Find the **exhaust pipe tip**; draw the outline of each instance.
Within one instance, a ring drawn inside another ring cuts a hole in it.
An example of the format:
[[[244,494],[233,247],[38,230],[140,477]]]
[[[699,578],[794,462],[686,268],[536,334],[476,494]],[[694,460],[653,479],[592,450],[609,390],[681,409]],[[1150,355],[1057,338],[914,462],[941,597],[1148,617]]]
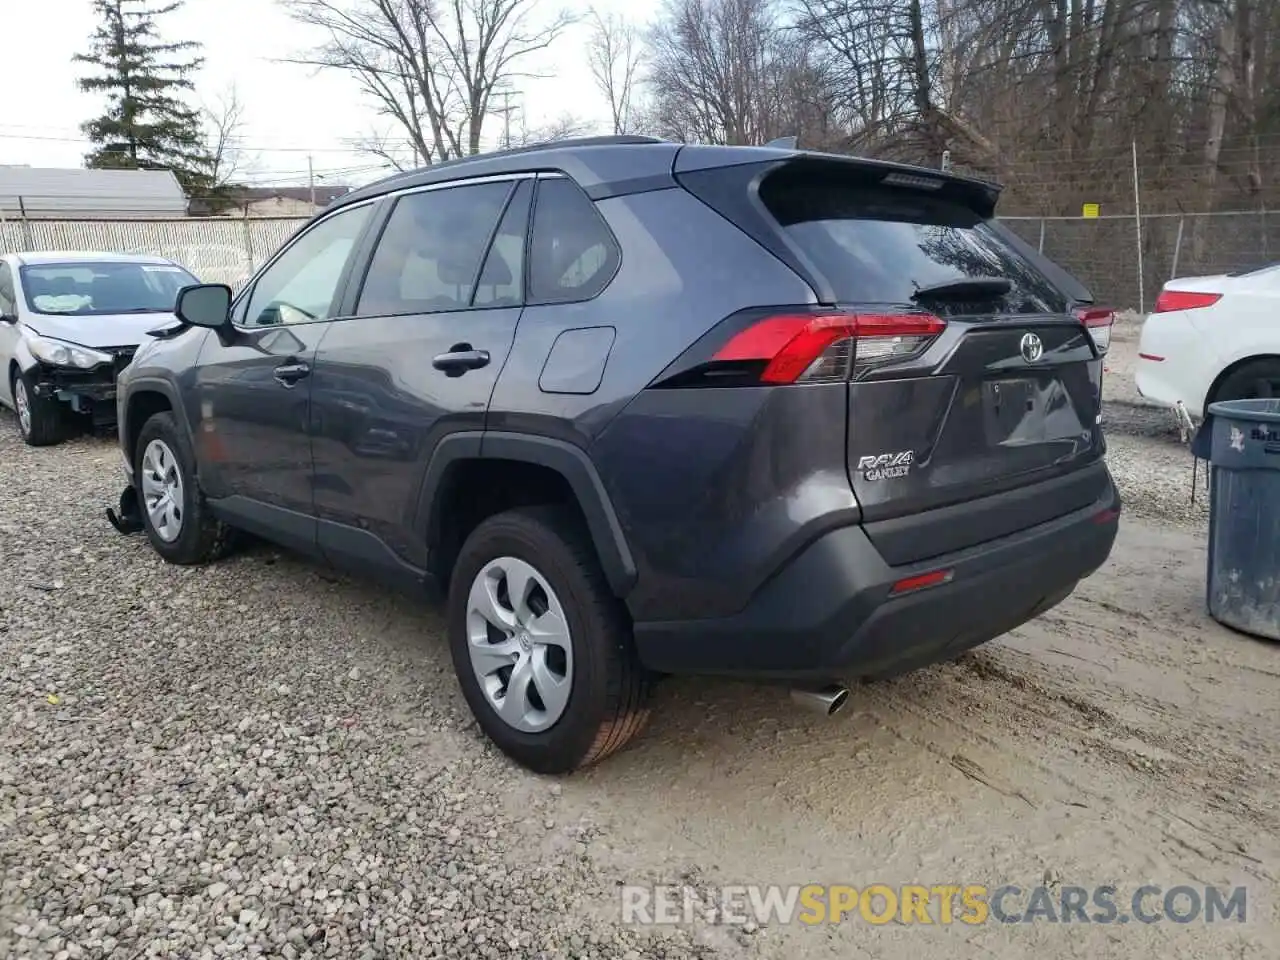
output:
[[[833,715],[843,707],[849,698],[849,690],[841,685],[832,685],[817,689],[794,688],[791,692],[791,697],[793,701],[805,709],[828,717]]]

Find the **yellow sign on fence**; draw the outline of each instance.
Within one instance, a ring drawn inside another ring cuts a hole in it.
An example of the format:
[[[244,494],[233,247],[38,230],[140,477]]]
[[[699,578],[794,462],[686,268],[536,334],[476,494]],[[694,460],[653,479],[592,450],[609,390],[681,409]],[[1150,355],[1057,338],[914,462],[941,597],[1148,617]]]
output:
[[[1099,217],[1100,207],[1098,203],[1083,203],[1082,216],[1085,218],[1095,218]]]

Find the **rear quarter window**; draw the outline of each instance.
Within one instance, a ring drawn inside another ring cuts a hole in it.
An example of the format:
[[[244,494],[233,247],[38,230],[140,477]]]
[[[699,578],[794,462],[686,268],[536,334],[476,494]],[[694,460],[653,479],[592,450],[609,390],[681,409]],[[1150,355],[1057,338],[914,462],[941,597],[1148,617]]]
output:
[[[592,202],[573,181],[563,178],[540,180],[535,201],[529,251],[529,303],[534,304],[564,303],[588,300],[599,294],[613,278],[620,263],[620,251],[612,234]]]
[[[982,218],[961,204],[912,190],[824,182],[800,183],[789,181],[773,184],[766,179],[759,196],[788,238],[826,279],[841,302],[907,306],[918,289],[964,278],[999,277],[1011,282],[1010,293],[982,304],[950,304],[945,312],[1062,313],[1068,308],[1067,296]]]

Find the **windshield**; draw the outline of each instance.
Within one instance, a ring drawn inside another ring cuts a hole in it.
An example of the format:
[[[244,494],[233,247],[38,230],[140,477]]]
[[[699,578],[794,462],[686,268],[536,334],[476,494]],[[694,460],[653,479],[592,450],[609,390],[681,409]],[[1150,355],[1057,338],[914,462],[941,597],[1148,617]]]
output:
[[[181,268],[170,264],[104,261],[55,263],[22,266],[19,271],[27,306],[35,313],[51,315],[86,316],[132,313],[164,313],[173,311],[177,293],[183,286],[200,282]]]

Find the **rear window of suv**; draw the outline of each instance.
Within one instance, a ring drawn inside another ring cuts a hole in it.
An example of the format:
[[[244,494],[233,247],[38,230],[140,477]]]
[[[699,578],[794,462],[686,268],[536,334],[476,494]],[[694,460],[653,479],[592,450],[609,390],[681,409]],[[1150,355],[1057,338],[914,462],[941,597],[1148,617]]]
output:
[[[805,255],[830,284],[839,300],[852,303],[908,305],[918,289],[965,278],[996,277],[1010,281],[1010,293],[981,305],[950,303],[948,312],[968,312],[970,308],[1002,313],[1059,313],[1067,310],[1067,297],[976,213],[956,202],[912,190],[879,186],[768,178],[761,186],[760,197],[791,242]]]

